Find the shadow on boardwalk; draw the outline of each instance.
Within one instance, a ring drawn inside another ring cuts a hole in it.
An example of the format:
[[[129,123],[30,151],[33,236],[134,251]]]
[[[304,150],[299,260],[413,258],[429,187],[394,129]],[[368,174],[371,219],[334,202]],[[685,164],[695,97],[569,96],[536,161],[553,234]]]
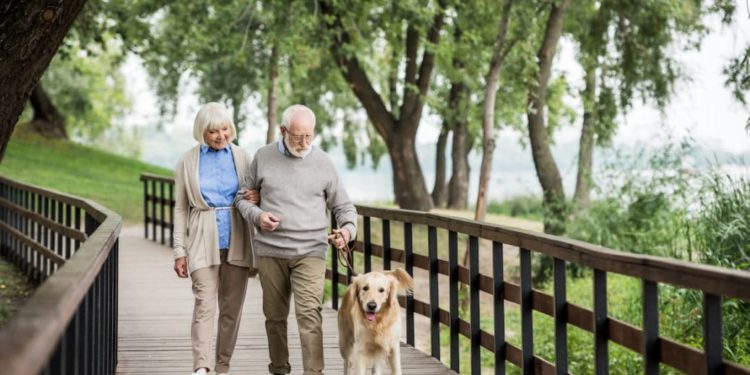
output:
[[[192,361],[190,339],[190,324],[193,300],[189,279],[178,279],[172,270],[172,254],[169,248],[144,239],[142,226],[124,227],[120,238],[119,345],[117,374],[172,374],[185,375],[191,372]],[[240,331],[230,373],[237,374],[267,374],[268,353],[261,304],[261,289],[257,279],[250,279],[244,307]],[[338,351],[336,312],[328,307],[323,309],[326,374],[343,374],[343,363]],[[410,347],[402,347],[403,374],[448,374],[452,373],[436,360]],[[290,360],[293,374],[301,374],[301,355],[295,319],[290,314],[289,325]]]

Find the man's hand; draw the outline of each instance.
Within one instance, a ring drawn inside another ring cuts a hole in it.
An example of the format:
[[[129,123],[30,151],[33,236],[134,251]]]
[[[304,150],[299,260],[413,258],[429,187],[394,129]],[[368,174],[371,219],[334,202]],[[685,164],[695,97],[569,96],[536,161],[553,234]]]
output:
[[[280,219],[275,216],[269,212],[263,212],[260,216],[260,226],[262,230],[267,231],[273,231],[277,228],[280,223]]]
[[[244,199],[245,199],[256,205],[259,203],[260,199],[259,192],[255,189],[249,189],[244,191]]]
[[[344,248],[350,241],[350,234],[348,230],[344,229],[333,229],[332,234],[329,235],[328,238],[329,241],[335,248],[340,249]]]
[[[188,276],[187,257],[182,257],[176,258],[174,262],[174,270],[179,278],[187,278]]]

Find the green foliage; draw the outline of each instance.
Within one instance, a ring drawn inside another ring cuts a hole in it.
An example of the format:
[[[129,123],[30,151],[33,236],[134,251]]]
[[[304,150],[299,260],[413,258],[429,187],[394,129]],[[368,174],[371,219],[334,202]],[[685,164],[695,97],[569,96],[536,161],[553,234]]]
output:
[[[750,46],[748,46],[742,54],[738,56],[730,58],[729,64],[723,68],[723,72],[726,76],[725,85],[731,88],[733,96],[742,104],[747,104],[746,94],[750,89]],[[748,121],[748,127],[750,127],[750,118]]]
[[[649,156],[643,151],[632,160],[626,161],[616,161],[605,166],[602,181],[607,181],[597,189],[601,195],[599,199],[594,201],[585,209],[577,212],[568,224],[567,235],[573,238],[615,249],[643,254],[669,256],[682,259],[686,250],[690,251],[688,232],[688,205],[691,198],[689,187],[693,178],[682,166],[682,161],[690,149],[690,144],[684,143],[668,145],[664,150]]]
[[[750,270],[750,180],[715,174],[705,180],[700,196],[700,211],[695,229],[698,241],[696,245],[702,260],[706,263],[735,269]]]
[[[76,44],[72,44],[67,47],[67,54],[56,56],[42,78],[43,86],[60,113],[64,116],[67,130],[70,136],[91,142],[97,139],[104,131],[121,125],[120,121],[132,105],[125,92],[124,77],[118,69],[122,54],[114,46],[104,49],[96,45],[90,45],[84,48]]]
[[[680,162],[690,152],[690,145],[685,142],[667,147],[663,153],[648,156],[641,154],[637,159],[609,169],[605,180],[611,183],[603,190],[610,192],[575,214],[567,229],[567,235],[573,238],[629,252],[663,256],[743,270],[750,268],[750,180],[712,174],[707,177],[699,178],[687,173]],[[695,291],[660,285],[660,333],[696,348],[702,348],[702,293]],[[726,298],[723,302],[724,356],[730,360],[747,365],[750,361],[750,340],[746,337],[750,329],[750,303]],[[620,318],[638,324],[636,310],[622,314]],[[638,289],[629,288],[634,300],[630,305],[639,306]],[[573,275],[584,275],[579,267],[572,267]]]
[[[9,178],[94,200],[120,214],[126,223],[135,223],[142,222],[142,205],[136,203],[142,201],[143,189],[138,177],[145,172],[171,176],[171,171],[127,158],[113,155],[103,151],[66,141],[47,139],[32,133],[28,129],[20,127],[15,133],[9,144],[3,162],[0,166],[0,174]]]

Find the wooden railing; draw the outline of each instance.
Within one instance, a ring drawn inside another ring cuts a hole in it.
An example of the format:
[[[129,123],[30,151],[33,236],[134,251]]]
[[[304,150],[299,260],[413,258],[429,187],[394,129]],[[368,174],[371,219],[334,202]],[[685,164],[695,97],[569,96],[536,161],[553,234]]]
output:
[[[480,353],[481,347],[495,354],[494,373],[505,373],[506,361],[522,369],[525,374],[568,374],[567,335],[569,324],[592,333],[594,338],[594,367],[597,374],[609,374],[608,345],[613,342],[643,356],[644,373],[657,374],[661,363],[689,374],[750,374],[750,369],[722,359],[722,298],[737,298],[750,302],[750,272],[726,269],[665,258],[621,252],[569,239],[497,225],[428,213],[357,205],[357,210],[362,219],[362,238],[357,241],[354,251],[362,254],[362,272],[371,271],[373,256],[382,258],[383,269],[390,269],[393,262],[401,263],[412,276],[415,267],[429,272],[429,303],[408,296],[400,301],[406,310],[407,344],[415,345],[414,313],[430,318],[430,354],[440,360],[440,325],[448,326],[450,337],[450,368],[459,372],[459,336],[468,337],[471,343],[470,366],[472,375],[481,373]],[[658,284],[700,291],[703,295],[703,351],[659,334]],[[616,319],[607,314],[607,276],[610,272],[640,279],[642,284],[642,329]],[[566,267],[567,263],[593,268],[593,310],[566,301]],[[555,327],[555,364],[534,354],[532,311],[538,311],[553,318]],[[553,258],[553,291],[551,295],[532,288],[532,251]],[[506,342],[504,301],[519,304],[521,313],[521,348]],[[504,275],[503,249],[506,245],[519,247],[520,283],[506,281]],[[493,333],[480,328],[480,293],[491,295],[493,302]],[[353,277],[350,270],[340,271],[337,251],[330,251],[332,268],[326,270],[326,277],[347,286]],[[479,239],[489,240],[492,244],[492,275],[482,274],[479,269]],[[415,225],[427,226],[427,255],[415,254],[413,229]],[[470,321],[459,318],[459,284],[469,287]],[[438,274],[448,276],[449,311],[439,308]],[[404,249],[398,249],[391,246],[392,222],[402,222]],[[459,265],[459,233],[468,237],[469,268]],[[448,231],[448,260],[438,258],[438,231]],[[372,218],[381,220],[381,244],[372,243]],[[333,309],[338,309],[339,289],[334,286],[331,301]],[[157,198],[155,202],[167,202],[168,198]]]
[[[157,242],[157,237],[160,237],[160,244],[166,244],[167,240],[171,248],[173,245],[173,223],[174,207],[175,203],[174,198],[174,180],[170,177],[145,173],[140,175],[140,179],[143,183],[144,201],[143,200],[144,223],[144,237],[149,239],[149,225],[151,228],[151,239]],[[166,237],[166,231],[169,231],[169,237]]]
[[[91,201],[0,177],[0,255],[15,264],[38,288],[0,332],[0,371],[12,374],[114,374],[117,362],[117,312],[118,240],[122,222],[119,215]]]

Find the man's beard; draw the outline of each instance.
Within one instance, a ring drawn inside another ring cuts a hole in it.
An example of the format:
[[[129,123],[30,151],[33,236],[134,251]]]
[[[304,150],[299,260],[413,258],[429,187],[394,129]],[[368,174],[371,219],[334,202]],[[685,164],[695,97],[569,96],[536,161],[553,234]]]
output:
[[[296,157],[301,158],[303,157],[308,150],[308,148],[305,148],[298,151],[298,149],[293,147],[289,147],[289,142],[286,142],[286,147],[290,154],[291,154]]]

